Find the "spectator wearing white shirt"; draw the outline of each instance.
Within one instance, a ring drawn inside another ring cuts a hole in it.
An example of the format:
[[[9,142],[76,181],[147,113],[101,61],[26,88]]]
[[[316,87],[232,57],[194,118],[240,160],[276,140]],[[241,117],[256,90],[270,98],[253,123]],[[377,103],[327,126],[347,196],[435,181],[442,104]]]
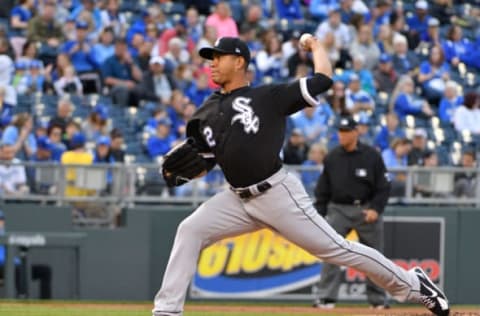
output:
[[[327,34],[331,32],[334,36],[337,49],[340,51],[342,64],[348,59],[348,52],[352,40],[350,31],[347,25],[342,22],[339,8],[334,8],[329,11],[329,15],[328,19],[321,23],[318,27],[315,33],[315,36],[322,40],[324,40]]]
[[[9,48],[8,40],[4,37],[0,37],[0,86],[5,88],[5,102],[14,105],[16,104],[16,94],[15,90],[11,84],[15,70],[13,61],[7,53]]]
[[[464,100],[464,104],[457,108],[454,114],[453,119],[454,126],[456,130],[460,132],[465,131],[469,131],[474,134],[480,134],[480,111],[479,106],[480,100],[478,96],[475,92],[471,92],[466,94]]]
[[[54,85],[55,90],[58,96],[63,96],[66,94],[71,94],[81,96],[83,93],[83,87],[81,82],[79,78],[76,74],[73,66],[67,66],[64,71],[64,75],[55,82]]]
[[[26,185],[26,174],[24,166],[18,165],[20,161],[19,159],[15,158],[15,151],[14,147],[6,144],[0,141],[0,196],[16,196],[25,194],[29,191]]]
[[[357,38],[352,44],[350,48],[350,55],[361,55],[365,57],[364,64],[364,68],[371,70],[377,65],[380,55],[380,50],[375,42],[374,43],[371,27],[367,24],[362,24],[359,29]]]

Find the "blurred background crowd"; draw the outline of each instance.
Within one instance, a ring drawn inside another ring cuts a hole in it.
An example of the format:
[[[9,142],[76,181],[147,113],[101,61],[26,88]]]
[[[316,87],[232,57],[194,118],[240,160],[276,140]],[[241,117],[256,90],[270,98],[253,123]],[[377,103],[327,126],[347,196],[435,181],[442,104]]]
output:
[[[303,32],[313,33],[324,43],[335,69],[334,84],[328,93],[318,97],[320,106],[306,109],[289,117],[285,145],[281,154],[286,164],[317,166],[317,171],[302,172],[302,179],[311,193],[321,171],[322,161],[328,150],[339,144],[334,123],[341,115],[353,115],[359,124],[360,140],[379,149],[388,168],[416,165],[429,167],[458,165],[471,168],[476,167],[476,153],[480,148],[480,100],[479,96],[480,52],[480,7],[478,1],[448,0],[241,0],[223,1],[49,0],[2,0],[0,11],[0,162],[31,161],[51,161],[65,164],[130,163],[154,162],[185,136],[185,124],[197,108],[217,88],[210,78],[208,63],[197,55],[198,48],[212,45],[221,36],[237,36],[247,42],[252,54],[248,72],[251,85],[291,81],[312,73],[313,65],[310,55],[298,49],[298,39]],[[23,167],[16,168],[0,165],[0,193],[13,195],[34,190]],[[473,196],[475,173],[456,175],[456,196]],[[208,184],[223,181],[220,172],[211,172],[204,181]],[[187,185],[173,193],[178,195],[189,194]],[[398,173],[394,181],[405,181]]]

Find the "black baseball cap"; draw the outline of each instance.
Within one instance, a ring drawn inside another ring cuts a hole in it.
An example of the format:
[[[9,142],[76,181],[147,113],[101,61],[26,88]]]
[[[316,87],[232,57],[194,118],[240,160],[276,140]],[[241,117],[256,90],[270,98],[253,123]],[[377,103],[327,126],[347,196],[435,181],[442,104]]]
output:
[[[248,47],[246,43],[238,38],[234,37],[222,37],[216,41],[214,47],[204,47],[199,50],[199,55],[206,59],[212,60],[214,52],[224,54],[236,55],[240,56],[244,58],[247,64],[250,62],[250,52]]]
[[[342,116],[339,120],[337,124],[337,126],[338,130],[343,131],[349,131],[354,130],[357,126],[358,124],[356,120],[351,116]]]

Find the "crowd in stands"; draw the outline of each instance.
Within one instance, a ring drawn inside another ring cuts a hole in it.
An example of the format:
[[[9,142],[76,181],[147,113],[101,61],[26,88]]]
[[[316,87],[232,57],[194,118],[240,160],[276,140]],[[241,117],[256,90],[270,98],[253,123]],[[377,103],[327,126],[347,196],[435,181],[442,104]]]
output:
[[[338,143],[334,122],[342,115],[353,115],[359,123],[360,141],[376,147],[381,153],[388,168],[414,165],[475,167],[476,153],[480,146],[480,80],[480,8],[476,2],[459,0],[293,0],[171,1],[97,0],[4,0],[0,9],[0,161],[51,161],[67,164],[123,163],[127,155],[139,162],[155,162],[185,136],[185,124],[194,112],[217,87],[211,80],[208,63],[197,54],[199,48],[212,45],[221,36],[237,36],[246,41],[251,51],[252,61],[247,70],[251,85],[286,82],[312,74],[313,64],[310,55],[297,47],[302,32],[311,32],[324,43],[335,70],[333,87],[325,95],[317,96],[319,106],[305,109],[289,117],[284,150],[281,154],[286,164],[317,166],[319,171],[304,172],[301,179],[312,193],[326,153]],[[0,193],[25,192],[28,178],[20,170],[10,171],[0,165],[1,184]],[[458,176],[457,196],[473,196],[474,173]],[[404,173],[392,174],[393,184],[399,183],[399,193],[404,189]],[[219,182],[215,173],[204,180],[207,184]],[[187,185],[176,194],[187,194]]]

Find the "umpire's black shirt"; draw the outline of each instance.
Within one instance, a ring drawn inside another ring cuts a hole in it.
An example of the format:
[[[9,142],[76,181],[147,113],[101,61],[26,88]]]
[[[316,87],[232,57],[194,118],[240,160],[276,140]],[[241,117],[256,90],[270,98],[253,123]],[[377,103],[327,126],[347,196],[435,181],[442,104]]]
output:
[[[376,210],[379,214],[384,212],[384,208],[388,201],[390,186],[385,165],[381,156],[373,147],[358,142],[357,147],[354,151],[348,152],[341,146],[336,147],[325,157],[323,173],[319,179],[315,192],[316,201],[315,205],[318,211],[321,215],[325,215],[327,211],[327,203],[332,202],[342,204],[356,204],[354,203],[368,204],[368,208]]]
[[[272,175],[281,168],[282,163],[279,154],[283,144],[286,121],[287,116],[308,106],[314,106],[317,102],[313,97],[329,89],[332,83],[330,78],[322,74],[316,74],[309,79],[303,78],[292,83],[267,85],[254,88],[247,86],[225,93],[218,91],[211,95],[196,112],[187,125],[187,136],[195,138],[201,152],[212,153],[215,157],[215,162],[219,164],[228,182],[234,187],[245,187],[261,182]]]

